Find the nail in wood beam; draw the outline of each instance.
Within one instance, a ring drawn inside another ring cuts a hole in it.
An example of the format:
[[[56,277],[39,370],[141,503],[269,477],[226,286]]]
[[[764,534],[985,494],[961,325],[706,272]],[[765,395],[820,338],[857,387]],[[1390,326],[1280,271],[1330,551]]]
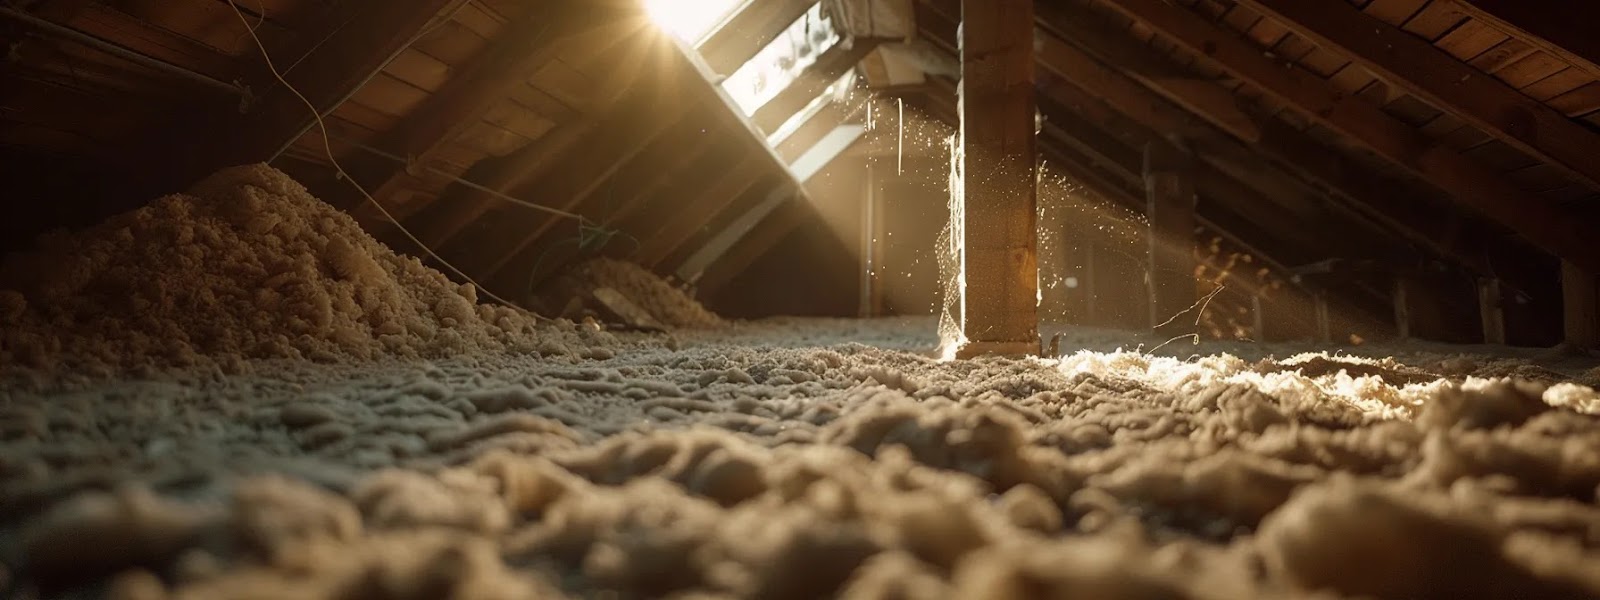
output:
[[[1036,210],[1037,196],[1033,39],[1034,17],[1032,0],[962,0],[962,169],[964,185],[962,202],[963,268],[961,327],[966,340],[957,355],[967,357],[985,354],[1030,355],[1040,350],[1037,320]]]
[[[1195,260],[1193,255],[1196,201],[1194,157],[1185,149],[1164,141],[1148,143],[1144,150],[1143,180],[1145,185],[1148,223],[1147,258],[1150,327],[1158,334],[1167,335],[1192,332],[1192,322],[1186,313],[1196,303]]]

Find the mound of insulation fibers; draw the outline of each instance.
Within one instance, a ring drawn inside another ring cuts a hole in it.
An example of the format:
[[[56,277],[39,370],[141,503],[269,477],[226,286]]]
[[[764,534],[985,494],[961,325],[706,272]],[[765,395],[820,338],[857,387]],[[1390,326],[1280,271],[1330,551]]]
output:
[[[104,374],[209,362],[236,366],[243,359],[280,358],[324,361],[384,356],[427,357],[485,350],[547,350],[532,317],[517,310],[478,303],[476,291],[380,244],[346,214],[309,195],[303,186],[264,164],[225,169],[196,184],[189,192],[168,196],[85,231],[44,236],[36,251],[7,257],[0,267],[0,364]]]
[[[587,293],[596,288],[609,287],[619,292],[664,325],[671,327],[692,329],[717,327],[723,323],[721,319],[683,291],[645,268],[633,263],[606,258],[597,258],[577,265],[566,272],[555,287],[565,293],[577,292]]]

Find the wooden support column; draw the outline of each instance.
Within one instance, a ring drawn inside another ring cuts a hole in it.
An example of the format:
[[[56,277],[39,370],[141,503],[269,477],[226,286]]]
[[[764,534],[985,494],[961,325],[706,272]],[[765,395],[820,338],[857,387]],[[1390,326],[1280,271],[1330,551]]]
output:
[[[1563,261],[1561,273],[1563,296],[1563,306],[1565,342],[1570,345],[1582,348],[1594,348],[1600,345],[1600,309],[1597,309],[1597,294],[1595,278],[1584,270],[1573,264]]]
[[[1504,295],[1500,281],[1494,278],[1483,278],[1478,281],[1480,319],[1483,333],[1483,342],[1487,344],[1503,345],[1507,343],[1506,322],[1503,306]]]
[[[1194,242],[1196,194],[1193,156],[1185,149],[1164,141],[1155,141],[1145,147],[1143,169],[1149,227],[1147,242],[1148,260],[1149,325],[1156,333],[1166,335],[1192,332],[1192,321],[1189,315],[1182,315],[1196,303],[1195,262],[1192,250]]]
[[[985,354],[1024,355],[1038,353],[1036,234],[1035,230],[1037,195],[1033,40],[1034,16],[1032,0],[962,0],[962,169],[964,185],[962,202],[963,270],[961,325],[966,340],[957,355],[967,357]]]
[[[875,273],[878,255],[875,237],[877,226],[879,195],[881,175],[869,159],[865,167],[865,184],[863,188],[863,200],[861,204],[861,218],[859,240],[861,265],[858,316],[865,318],[876,316],[877,304],[874,299],[878,291],[878,282]]]

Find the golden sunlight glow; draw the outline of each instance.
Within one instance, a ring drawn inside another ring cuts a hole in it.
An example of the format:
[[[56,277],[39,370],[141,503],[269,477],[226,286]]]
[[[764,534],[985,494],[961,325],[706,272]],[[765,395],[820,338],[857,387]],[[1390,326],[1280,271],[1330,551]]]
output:
[[[662,29],[689,44],[697,44],[701,41],[748,0],[643,0],[646,11],[652,20]]]

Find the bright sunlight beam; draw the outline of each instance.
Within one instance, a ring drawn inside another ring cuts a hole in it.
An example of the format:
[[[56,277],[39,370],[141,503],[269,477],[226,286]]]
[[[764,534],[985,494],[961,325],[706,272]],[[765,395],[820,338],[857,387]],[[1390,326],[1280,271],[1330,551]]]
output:
[[[711,33],[713,29],[749,0],[643,0],[645,8],[652,21],[664,30],[687,43],[696,45]]]

